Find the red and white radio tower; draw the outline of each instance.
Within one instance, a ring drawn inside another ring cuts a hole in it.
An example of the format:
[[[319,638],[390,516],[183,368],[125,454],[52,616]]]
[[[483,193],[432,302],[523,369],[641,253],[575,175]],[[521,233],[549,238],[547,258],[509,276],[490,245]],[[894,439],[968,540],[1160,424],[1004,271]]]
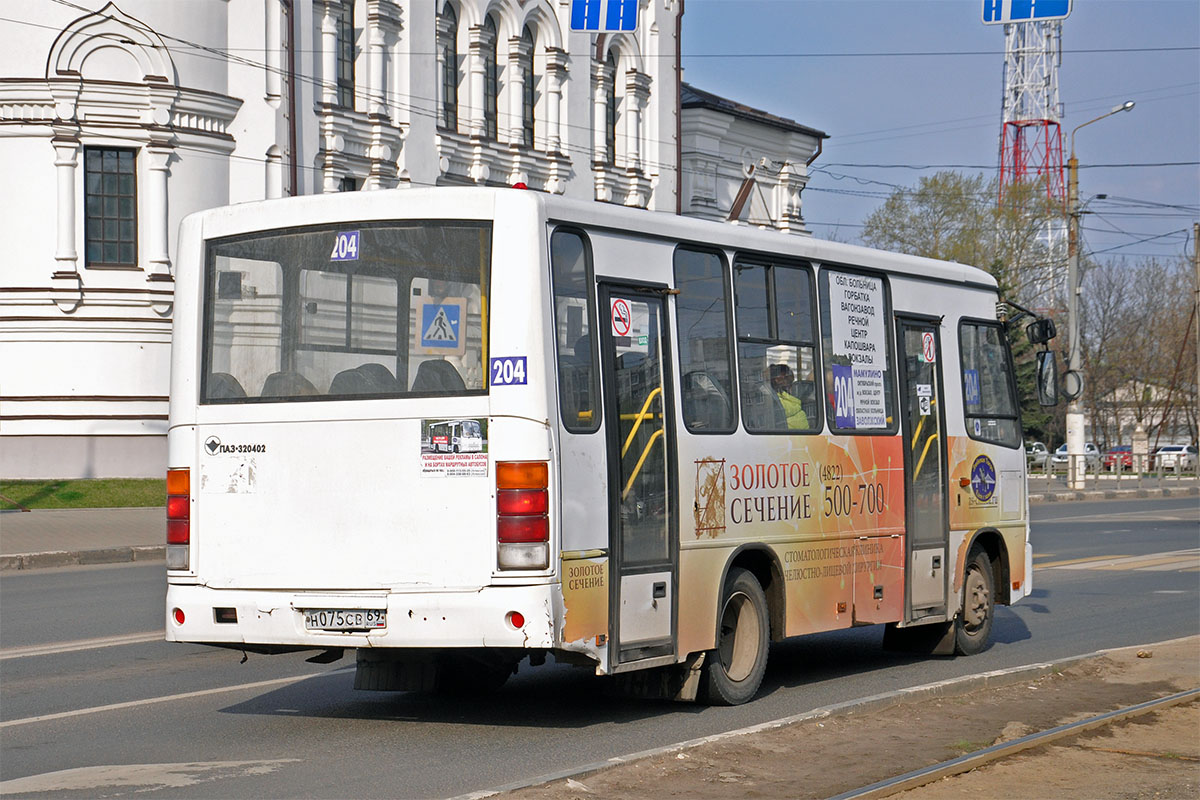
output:
[[[1065,203],[1064,166],[1061,126],[1062,111],[1058,89],[1058,68],[1061,63],[1061,19],[1047,21],[1010,22],[1004,25],[1005,41],[1005,60],[1000,147],[1000,198],[1002,202],[1008,188],[1016,184],[1034,182],[1043,184],[1048,198],[1060,204]]]

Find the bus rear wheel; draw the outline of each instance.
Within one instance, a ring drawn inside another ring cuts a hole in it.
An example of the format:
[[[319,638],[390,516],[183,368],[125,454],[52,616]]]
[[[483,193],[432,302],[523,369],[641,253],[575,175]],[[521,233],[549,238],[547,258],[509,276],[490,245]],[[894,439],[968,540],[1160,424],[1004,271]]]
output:
[[[973,655],[982,651],[988,645],[994,614],[994,578],[990,559],[985,551],[977,548],[973,550],[966,566],[964,577],[962,606],[954,622],[955,636],[955,652],[960,655]]]
[[[766,597],[757,579],[747,570],[736,568],[730,572],[726,582],[719,611],[716,649],[707,653],[702,679],[703,699],[711,705],[738,705],[751,700],[759,689],[766,669],[769,641],[769,623]]]

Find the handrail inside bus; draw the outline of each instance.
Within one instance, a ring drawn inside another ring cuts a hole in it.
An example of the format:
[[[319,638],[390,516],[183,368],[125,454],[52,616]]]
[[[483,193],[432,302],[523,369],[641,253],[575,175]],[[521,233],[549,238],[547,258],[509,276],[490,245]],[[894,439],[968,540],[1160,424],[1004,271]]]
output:
[[[624,457],[630,448],[632,441],[642,422],[647,416],[647,410],[654,397],[662,393],[662,387],[660,386],[652,390],[647,397],[639,413],[637,414],[636,421],[627,437],[620,456]]]
[[[626,499],[629,492],[645,461],[649,454],[651,448],[657,440],[664,436],[664,429],[660,428],[653,433],[646,445],[637,463],[634,468],[622,493],[622,502]]]
[[[927,439],[925,447],[915,469],[912,480],[914,483],[919,476],[924,462],[933,443],[939,439],[939,435],[935,432]]]

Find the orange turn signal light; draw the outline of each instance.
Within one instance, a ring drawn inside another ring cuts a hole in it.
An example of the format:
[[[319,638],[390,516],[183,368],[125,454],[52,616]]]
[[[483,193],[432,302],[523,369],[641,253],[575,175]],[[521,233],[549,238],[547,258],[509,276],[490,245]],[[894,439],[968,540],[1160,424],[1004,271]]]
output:
[[[544,489],[548,487],[548,463],[543,461],[498,462],[496,484],[498,489]]]
[[[187,469],[170,469],[167,472],[166,483],[167,495],[190,495],[190,471]]]

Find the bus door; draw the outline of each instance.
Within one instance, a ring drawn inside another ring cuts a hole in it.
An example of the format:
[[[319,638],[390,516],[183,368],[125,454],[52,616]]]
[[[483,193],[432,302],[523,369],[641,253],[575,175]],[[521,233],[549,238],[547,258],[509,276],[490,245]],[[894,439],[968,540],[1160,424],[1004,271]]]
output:
[[[610,563],[612,568],[610,652],[612,667],[674,654],[675,604],[677,565],[676,482],[671,390],[665,297],[660,289],[600,284],[600,298],[603,391],[606,417]]]
[[[900,408],[903,421],[907,545],[906,570],[906,617],[910,620],[946,615],[946,596],[948,544],[945,423],[939,330],[940,321],[936,319],[904,318],[897,315],[898,339],[901,352],[900,391]]]

